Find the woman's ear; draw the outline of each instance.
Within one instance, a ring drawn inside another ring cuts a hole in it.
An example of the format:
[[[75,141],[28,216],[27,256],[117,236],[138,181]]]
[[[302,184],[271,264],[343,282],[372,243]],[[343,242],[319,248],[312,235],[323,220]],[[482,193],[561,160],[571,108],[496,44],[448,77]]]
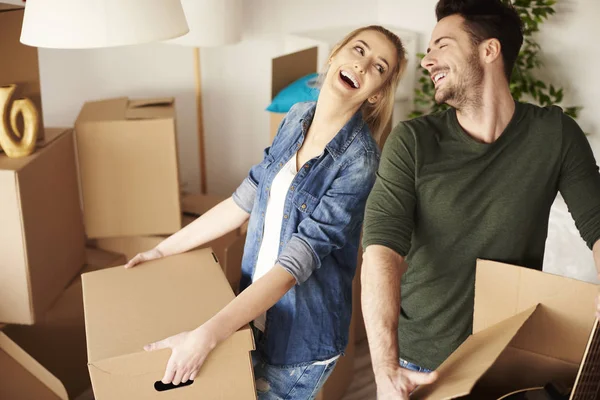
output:
[[[379,101],[380,95],[381,94],[377,94],[372,96],[371,95],[368,99],[368,102],[371,104],[375,104]]]

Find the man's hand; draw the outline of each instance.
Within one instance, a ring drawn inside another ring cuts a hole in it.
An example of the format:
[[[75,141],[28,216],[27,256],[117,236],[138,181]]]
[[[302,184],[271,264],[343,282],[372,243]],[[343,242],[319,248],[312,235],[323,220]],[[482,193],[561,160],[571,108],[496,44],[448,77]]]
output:
[[[416,372],[403,368],[398,365],[388,367],[378,370],[375,377],[377,386],[377,400],[408,400],[411,392],[418,386],[432,383],[436,380],[438,375],[435,371],[430,373]]]

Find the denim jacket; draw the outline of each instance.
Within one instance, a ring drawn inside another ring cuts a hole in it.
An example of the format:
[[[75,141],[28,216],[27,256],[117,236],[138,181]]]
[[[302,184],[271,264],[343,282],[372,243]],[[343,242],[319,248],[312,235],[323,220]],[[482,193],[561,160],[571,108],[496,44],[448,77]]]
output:
[[[269,364],[290,366],[324,360],[343,353],[347,345],[352,308],[352,281],[355,274],[359,241],[366,201],[375,181],[380,152],[359,110],[328,144],[321,155],[306,162],[299,170],[290,186],[285,200],[277,262],[295,278],[297,284],[290,290],[267,312],[265,332],[257,348]],[[301,147],[315,112],[316,102],[298,103],[286,115],[270,148],[265,149],[263,161],[252,167],[248,176],[233,194],[233,199],[239,207],[251,214],[242,263],[241,291],[250,285],[256,264],[262,238],[270,187],[275,176]]]

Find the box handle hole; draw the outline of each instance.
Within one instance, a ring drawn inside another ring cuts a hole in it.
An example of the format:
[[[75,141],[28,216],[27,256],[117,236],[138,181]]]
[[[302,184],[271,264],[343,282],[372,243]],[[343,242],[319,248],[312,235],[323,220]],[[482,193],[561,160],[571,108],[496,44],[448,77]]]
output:
[[[161,381],[157,381],[154,383],[154,387],[156,391],[161,392],[176,389],[187,386],[191,385],[195,381],[189,380],[188,381],[184,383],[180,383],[179,385],[174,385],[173,383],[165,384]]]

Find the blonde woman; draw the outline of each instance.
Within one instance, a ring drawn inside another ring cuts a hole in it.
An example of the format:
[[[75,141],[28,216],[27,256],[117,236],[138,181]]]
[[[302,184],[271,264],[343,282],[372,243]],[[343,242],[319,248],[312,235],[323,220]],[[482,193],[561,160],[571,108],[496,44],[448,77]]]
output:
[[[346,348],[352,308],[352,281],[355,273],[359,240],[366,200],[375,180],[379,157],[376,139],[391,117],[395,91],[405,64],[405,53],[399,37],[379,26],[368,26],[352,32],[332,50],[317,102],[296,104],[285,117],[271,146],[265,152],[262,162],[252,167],[249,174],[232,196],[148,252],[137,255],[126,266],[131,267],[141,262],[187,251],[237,228],[250,218],[242,265],[241,293],[219,313],[193,331],[182,333],[146,346],[149,351],[166,348],[173,349],[162,382],[176,385],[194,379],[210,351],[241,327],[249,323],[253,325],[257,348],[253,356],[258,399],[311,399],[315,397]]]

